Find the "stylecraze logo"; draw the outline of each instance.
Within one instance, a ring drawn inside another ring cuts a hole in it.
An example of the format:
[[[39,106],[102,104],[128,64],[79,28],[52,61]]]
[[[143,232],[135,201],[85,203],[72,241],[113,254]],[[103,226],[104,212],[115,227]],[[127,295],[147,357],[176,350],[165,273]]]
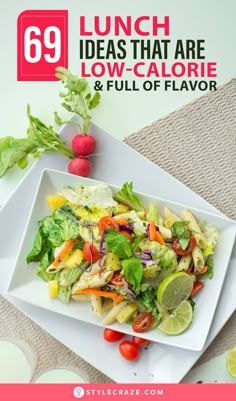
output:
[[[58,79],[55,76],[55,70],[56,66],[68,67],[68,10],[27,10],[20,14],[17,21],[17,77],[18,81],[53,81]]]

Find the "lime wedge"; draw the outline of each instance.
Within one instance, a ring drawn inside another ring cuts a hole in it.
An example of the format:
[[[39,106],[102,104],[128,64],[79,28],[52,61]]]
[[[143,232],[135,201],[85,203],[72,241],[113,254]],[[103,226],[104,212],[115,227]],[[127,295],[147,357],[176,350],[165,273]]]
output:
[[[157,291],[157,299],[158,303],[162,305],[166,310],[174,309],[178,307],[182,301],[188,299],[191,293],[193,286],[193,280],[191,276],[184,272],[175,272],[166,277],[161,283]]]
[[[158,329],[162,332],[167,335],[178,335],[182,333],[188,328],[192,321],[193,315],[193,310],[191,304],[187,301],[185,300],[181,302],[181,304],[173,311],[172,311],[168,318],[165,319],[158,327]]]
[[[232,377],[236,379],[236,346],[229,350],[229,351],[227,355],[226,366],[227,364],[227,369],[229,373]]]

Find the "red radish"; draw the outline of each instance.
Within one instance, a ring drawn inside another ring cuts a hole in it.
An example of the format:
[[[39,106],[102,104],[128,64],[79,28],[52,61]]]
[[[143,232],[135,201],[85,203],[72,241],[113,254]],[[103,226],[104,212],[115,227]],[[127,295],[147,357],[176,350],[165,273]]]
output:
[[[93,136],[81,134],[77,134],[79,135],[74,136],[72,140],[72,147],[74,151],[77,155],[84,156],[91,155],[94,151],[96,146],[96,142]]]
[[[92,170],[92,165],[91,163],[87,158],[83,157],[78,157],[71,160],[71,161],[68,166],[68,171],[69,173],[77,175],[86,177],[89,176]]]

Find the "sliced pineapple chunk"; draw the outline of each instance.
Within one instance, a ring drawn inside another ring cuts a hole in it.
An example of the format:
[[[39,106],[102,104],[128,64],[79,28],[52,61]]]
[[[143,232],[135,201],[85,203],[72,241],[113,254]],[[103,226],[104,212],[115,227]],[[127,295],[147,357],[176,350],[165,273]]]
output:
[[[129,212],[129,210],[128,206],[121,204],[117,204],[115,207],[114,205],[113,212],[115,216],[125,213]]]
[[[119,259],[117,255],[111,252],[109,252],[104,256],[103,263],[103,267],[104,269],[110,271],[108,270],[116,271],[121,269],[121,265]]]
[[[48,282],[48,284],[49,294],[50,298],[57,298],[58,294],[58,281],[56,280],[52,280]]]
[[[66,204],[67,202],[66,198],[64,196],[60,195],[50,195],[47,197],[47,201],[51,212],[53,212],[58,208]]]
[[[72,252],[72,253],[64,263],[66,268],[73,268],[77,266],[75,265],[79,265],[82,262],[83,258],[83,254],[82,250],[78,249],[77,249]]]
[[[136,304],[132,303],[130,303],[121,310],[116,317],[117,321],[120,323],[124,323],[128,321],[133,315],[137,310],[138,309]]]

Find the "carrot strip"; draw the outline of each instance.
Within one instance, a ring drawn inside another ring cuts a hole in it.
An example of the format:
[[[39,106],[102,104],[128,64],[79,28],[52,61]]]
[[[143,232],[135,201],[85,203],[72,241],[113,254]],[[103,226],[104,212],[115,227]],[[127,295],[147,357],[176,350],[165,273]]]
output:
[[[200,271],[192,272],[191,269],[188,269],[187,272],[189,274],[197,275],[205,273],[208,269],[207,265],[206,267],[205,265]]]
[[[156,233],[155,222],[153,221],[151,221],[149,227],[149,233],[150,239],[151,241],[155,241],[156,239]]]
[[[114,292],[110,292],[99,290],[95,288],[87,288],[83,289],[79,289],[75,292],[78,294],[92,294],[97,296],[101,296],[107,298],[111,298],[116,299],[118,296],[118,294]]]
[[[162,236],[159,231],[156,231],[156,241],[160,243],[161,245],[165,245],[165,242]]]
[[[57,267],[60,263],[67,255],[71,249],[74,245],[75,244],[75,240],[68,240],[65,245],[59,253],[55,259],[53,263],[53,266]]]
[[[114,305],[115,305],[121,302],[124,298],[124,296],[123,295],[119,295],[114,299],[113,304]]]
[[[196,274],[201,274],[205,273],[208,269],[207,265],[206,267],[205,265],[200,271],[195,273]]]

